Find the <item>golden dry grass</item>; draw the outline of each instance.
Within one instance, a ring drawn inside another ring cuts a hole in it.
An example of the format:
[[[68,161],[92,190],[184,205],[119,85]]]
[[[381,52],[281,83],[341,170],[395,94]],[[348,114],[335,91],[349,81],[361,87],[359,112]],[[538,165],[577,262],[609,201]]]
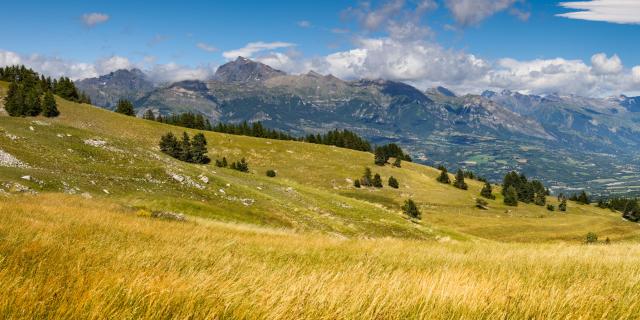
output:
[[[0,204],[0,318],[51,318],[157,319],[216,318],[317,319],[357,318],[396,319],[418,318],[427,319],[618,319],[637,318],[640,314],[640,247],[631,243],[604,245],[552,244],[509,244],[484,241],[462,243],[390,239],[346,239],[199,219],[183,223],[137,216],[134,211],[106,202],[56,194],[3,198]]]

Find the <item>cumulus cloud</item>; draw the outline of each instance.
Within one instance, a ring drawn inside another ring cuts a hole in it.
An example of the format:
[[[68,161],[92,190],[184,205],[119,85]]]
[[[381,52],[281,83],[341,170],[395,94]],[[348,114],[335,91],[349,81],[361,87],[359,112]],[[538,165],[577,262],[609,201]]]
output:
[[[614,54],[611,58],[607,58],[607,55],[604,53],[599,53],[592,56],[591,61],[593,68],[594,73],[599,75],[616,74],[620,73],[623,69],[622,61],[618,56]]]
[[[306,20],[302,20],[297,22],[297,25],[302,28],[308,28],[312,26],[311,22],[310,22]]]
[[[295,46],[295,44],[286,42],[261,42],[252,42],[241,48],[233,50],[223,52],[223,56],[227,59],[234,59],[239,56],[250,58],[255,54],[263,51],[272,50],[284,48],[289,48]]]
[[[477,24],[496,13],[507,9],[520,0],[445,0],[445,5],[451,12],[455,20],[462,25],[473,25]],[[524,13],[518,10],[516,16],[529,18],[527,16],[523,15]]]
[[[359,6],[355,7],[350,7],[343,12],[343,17],[348,18],[355,18],[360,24],[365,31],[371,31],[386,30],[390,37],[419,39],[430,35],[432,31],[425,25],[421,24],[421,20],[424,14],[429,11],[438,7],[434,0],[426,0],[406,2],[405,0],[388,0],[378,7],[374,8],[370,2],[361,2]]]
[[[81,18],[82,23],[86,26],[90,28],[91,28],[99,24],[107,22],[110,18],[111,17],[107,14],[94,12],[95,13],[87,13],[82,15]]]
[[[636,66],[632,68],[632,80],[636,83],[640,83],[640,66]]]
[[[217,50],[219,49],[214,46],[203,42],[199,42],[196,46],[200,49],[207,52],[214,52],[219,51]]]
[[[640,1],[634,0],[593,0],[589,1],[580,1],[562,2],[558,4],[566,9],[578,10],[566,13],[558,14],[556,16],[572,19],[607,22],[622,24],[640,24]]]
[[[175,63],[159,64],[155,64],[155,58],[151,56],[146,56],[139,62],[132,62],[128,58],[120,56],[114,56],[102,58],[90,63],[67,60],[55,57],[50,57],[36,54],[30,55],[23,55],[10,51],[0,50],[0,66],[15,65],[22,64],[38,72],[48,76],[57,77],[65,76],[75,80],[96,77],[120,69],[143,68],[153,81],[160,82],[172,82],[184,80],[202,80],[210,78],[214,72],[217,66],[209,65],[204,65],[195,67],[180,65]]]

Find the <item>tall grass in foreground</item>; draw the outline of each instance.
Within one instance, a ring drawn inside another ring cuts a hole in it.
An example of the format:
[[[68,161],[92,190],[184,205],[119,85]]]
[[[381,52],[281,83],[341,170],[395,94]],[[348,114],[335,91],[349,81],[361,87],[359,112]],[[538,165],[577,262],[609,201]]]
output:
[[[199,220],[183,223],[141,217],[108,203],[58,195],[43,195],[35,197],[0,198],[0,318],[112,318],[218,318],[317,319],[356,318],[399,319],[416,318],[439,319],[461,318],[616,319],[640,317],[640,247],[636,244],[593,245],[469,243],[444,243],[387,239],[365,240],[357,239],[347,240],[318,235],[300,234]]]

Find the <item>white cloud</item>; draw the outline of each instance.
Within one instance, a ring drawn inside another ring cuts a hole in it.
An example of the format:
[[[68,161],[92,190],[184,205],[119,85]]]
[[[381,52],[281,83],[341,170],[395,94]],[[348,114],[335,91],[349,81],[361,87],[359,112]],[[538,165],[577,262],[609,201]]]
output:
[[[445,0],[445,5],[451,12],[455,20],[462,25],[473,25],[477,24],[496,13],[510,8],[514,4],[520,0]],[[521,11],[517,11],[515,14],[521,18],[525,17]]]
[[[589,1],[579,1],[563,2],[559,3],[560,6],[569,9],[578,10],[572,12],[557,14],[556,16],[572,19],[607,22],[622,24],[640,24],[640,1],[634,0],[593,0]]]
[[[101,74],[105,74],[115,70],[124,69],[130,69],[134,66],[127,58],[119,56],[112,56],[112,57],[101,59],[95,62],[95,66],[96,72],[101,75]]]
[[[302,20],[297,22],[297,25],[302,28],[308,28],[312,26],[311,22],[306,20]]]
[[[200,49],[207,52],[214,52],[219,51],[217,50],[219,49],[214,46],[203,42],[199,42],[196,46]]]
[[[81,19],[84,25],[90,28],[95,26],[95,25],[107,22],[110,18],[111,17],[107,14],[93,12],[95,13],[87,13],[82,15]]]
[[[640,66],[636,66],[632,68],[632,80],[636,83],[640,83]]]
[[[618,56],[614,54],[611,58],[607,58],[607,55],[604,53],[599,53],[591,56],[591,61],[593,68],[594,73],[599,75],[616,74],[620,73],[623,69],[623,66],[621,60]]]
[[[146,70],[147,75],[154,81],[162,83],[168,83],[186,80],[204,80],[212,77],[216,68],[215,66],[208,65],[196,67],[192,67],[181,65],[172,62],[165,64],[157,64]]]
[[[239,56],[250,58],[255,54],[264,51],[285,48],[289,48],[295,46],[295,44],[286,42],[270,42],[270,43],[259,41],[261,42],[254,42],[248,43],[245,47],[233,50],[223,52],[223,56],[227,59],[234,59]]]

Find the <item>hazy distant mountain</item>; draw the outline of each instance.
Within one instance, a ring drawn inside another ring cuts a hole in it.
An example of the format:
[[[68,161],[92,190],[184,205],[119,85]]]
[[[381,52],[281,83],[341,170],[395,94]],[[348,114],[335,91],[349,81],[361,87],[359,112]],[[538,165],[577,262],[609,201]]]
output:
[[[95,78],[84,79],[76,82],[76,87],[88,94],[91,98],[93,104],[107,108],[113,108],[119,99],[125,98],[133,101],[141,98],[154,89],[154,85],[140,69],[132,69],[130,70],[118,70],[102,76]]]
[[[121,97],[137,96],[134,103],[140,112],[149,108],[165,114],[191,111],[203,114],[214,122],[262,121],[266,126],[300,134],[343,128],[357,131],[375,143],[397,142],[410,151],[418,161],[430,164],[444,164],[452,168],[465,167],[497,181],[507,170],[519,170],[531,176],[543,179],[561,191],[575,185],[588,185],[593,191],[612,192],[634,187],[626,172],[637,170],[640,141],[640,116],[637,98],[620,97],[604,99],[554,95],[529,95],[508,91],[496,92],[486,91],[481,95],[457,95],[442,86],[424,92],[404,83],[378,79],[345,81],[331,75],[322,75],[312,71],[298,75],[290,75],[261,63],[240,57],[219,68],[212,80],[202,81],[183,81],[155,89],[152,85],[128,86],[118,75],[127,73],[119,71],[95,80],[85,80],[78,83],[90,83],[99,88],[98,93],[114,101]],[[135,72],[135,79],[145,79],[141,72]],[[95,100],[96,91],[85,90]]]

